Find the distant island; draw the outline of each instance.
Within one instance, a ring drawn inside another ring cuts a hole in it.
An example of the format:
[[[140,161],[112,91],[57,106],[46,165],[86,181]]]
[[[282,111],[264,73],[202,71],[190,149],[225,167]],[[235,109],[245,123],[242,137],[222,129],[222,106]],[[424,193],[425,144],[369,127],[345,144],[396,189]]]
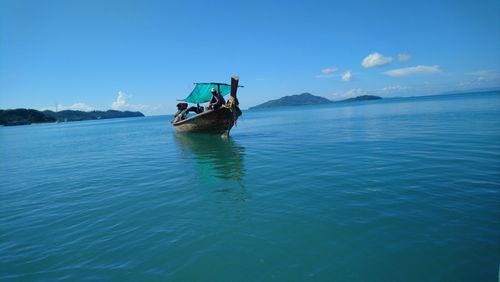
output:
[[[342,100],[338,101],[334,101],[334,103],[352,102],[360,101],[375,100],[379,100],[383,98],[378,96],[372,95],[362,95],[360,96],[359,96]]]
[[[89,112],[69,110],[65,110],[57,112],[51,111],[50,110],[40,111],[32,109],[24,109],[14,109],[0,110],[0,125],[9,126],[34,124],[39,123],[64,122],[90,120],[133,117],[141,117],[145,116],[141,112],[121,111],[112,110],[104,111],[93,111]]]
[[[320,96],[315,96],[309,93],[303,93],[297,95],[287,96],[274,100],[269,101],[250,108],[248,109],[267,108],[286,106],[306,105],[321,104],[325,104],[332,103],[332,101]]]
[[[269,101],[250,108],[249,109],[269,108],[287,106],[309,105],[320,104],[325,104],[347,102],[352,102],[372,100],[377,100],[382,99],[381,97],[372,95],[364,95],[346,99],[338,101],[332,101],[323,97],[313,95],[309,93],[302,93],[302,94],[287,96],[274,100]]]

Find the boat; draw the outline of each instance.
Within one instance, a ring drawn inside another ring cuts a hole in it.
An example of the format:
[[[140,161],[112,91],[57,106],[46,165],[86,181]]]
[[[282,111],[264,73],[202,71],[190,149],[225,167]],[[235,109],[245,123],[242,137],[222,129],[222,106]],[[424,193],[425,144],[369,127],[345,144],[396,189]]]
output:
[[[198,104],[209,102],[212,96],[210,90],[214,88],[223,96],[230,94],[228,101],[218,109],[214,110],[208,110],[187,118],[174,121],[172,123],[177,132],[191,132],[213,134],[217,134],[228,137],[230,131],[236,124],[238,117],[241,116],[241,112],[237,98],[237,88],[243,86],[238,86],[239,78],[240,77],[234,76],[231,79],[231,84],[210,82],[212,83],[195,83],[195,87],[188,97],[179,101],[200,105]]]

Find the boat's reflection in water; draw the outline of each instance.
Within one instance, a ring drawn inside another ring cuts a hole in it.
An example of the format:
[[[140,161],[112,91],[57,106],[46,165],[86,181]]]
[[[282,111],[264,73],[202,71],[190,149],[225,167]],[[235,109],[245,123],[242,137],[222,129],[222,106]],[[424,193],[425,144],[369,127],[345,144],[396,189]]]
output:
[[[230,138],[222,138],[218,135],[214,135],[190,133],[175,133],[175,139],[181,150],[183,158],[193,159],[195,162],[197,177],[201,180],[203,184],[220,184],[221,181],[237,182],[242,187],[242,179],[244,175],[244,147],[238,144]]]

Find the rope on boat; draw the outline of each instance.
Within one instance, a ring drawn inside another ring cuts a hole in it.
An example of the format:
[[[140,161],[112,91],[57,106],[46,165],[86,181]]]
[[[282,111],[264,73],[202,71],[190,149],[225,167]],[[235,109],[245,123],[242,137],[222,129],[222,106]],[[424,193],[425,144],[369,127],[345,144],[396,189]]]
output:
[[[231,96],[228,100],[226,104],[226,107],[232,112],[233,116],[233,124],[236,128],[237,124],[237,121],[238,117],[237,108],[239,104],[238,100],[234,98]]]

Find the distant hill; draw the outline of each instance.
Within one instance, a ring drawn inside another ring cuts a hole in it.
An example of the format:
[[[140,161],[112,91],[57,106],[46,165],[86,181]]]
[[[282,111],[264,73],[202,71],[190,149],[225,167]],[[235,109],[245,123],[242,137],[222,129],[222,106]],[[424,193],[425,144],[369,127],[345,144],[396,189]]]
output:
[[[373,100],[377,100],[382,99],[381,97],[373,95],[361,95],[363,96],[359,96],[352,98],[350,98],[338,101],[335,101],[335,103],[350,102],[362,101]]]
[[[309,93],[304,93],[296,95],[287,96],[274,100],[269,101],[250,108],[250,109],[267,108],[286,106],[308,105],[319,104],[325,104],[332,103],[332,101],[320,96],[315,96]]]
[[[371,100],[375,100],[382,99],[381,97],[372,95],[364,95],[356,97],[338,101],[332,101],[323,97],[313,95],[309,93],[303,93],[298,95],[287,96],[274,100],[269,101],[250,108],[249,109],[269,108],[285,106],[309,105],[318,104],[340,103],[342,102],[353,102]]]
[[[111,110],[105,111],[92,111],[88,112],[69,110],[65,110],[57,112],[49,111],[51,110],[47,110],[42,112],[48,116],[53,117],[57,120],[62,122],[63,121],[79,121],[86,120],[105,119],[116,118],[137,117],[141,117],[145,116],[140,112],[122,111]]]
[[[0,125],[5,125],[9,126],[16,125],[23,125],[35,123],[41,123],[54,122],[57,120],[53,117],[50,117],[39,111],[32,109],[8,109],[6,110],[0,110]]]
[[[0,125],[10,126],[17,125],[24,125],[36,123],[46,123],[60,121],[77,121],[86,120],[107,119],[114,118],[137,117],[144,117],[142,113],[138,112],[107,110],[109,111],[93,111],[89,112],[66,110],[58,112],[55,112],[48,110],[42,112],[34,109],[8,109],[6,110],[0,110]]]

